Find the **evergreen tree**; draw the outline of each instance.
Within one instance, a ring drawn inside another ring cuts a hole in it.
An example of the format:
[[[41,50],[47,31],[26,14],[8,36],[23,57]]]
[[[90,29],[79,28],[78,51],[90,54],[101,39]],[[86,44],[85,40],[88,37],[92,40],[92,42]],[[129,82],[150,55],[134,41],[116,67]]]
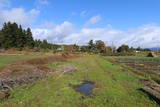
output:
[[[25,33],[20,24],[18,31],[16,41],[18,44],[17,43],[17,48],[23,48],[25,45]]]
[[[4,37],[1,30],[0,33],[0,48],[3,48],[3,43]]]
[[[90,52],[94,52],[95,50],[95,45],[93,41],[94,40],[90,40],[88,44],[88,48]]]
[[[48,48],[48,44],[47,40],[43,40],[41,47],[41,48],[46,49]]]
[[[17,28],[17,24],[13,23],[12,25],[9,21],[8,23],[5,23],[3,28],[2,29],[2,33],[4,37],[3,40],[4,44],[4,48],[11,48],[11,47],[15,48],[16,46],[16,36]]]
[[[26,44],[28,47],[33,48],[34,46],[34,41],[32,35],[31,29],[29,27],[26,32]]]
[[[15,23],[7,22],[9,23],[4,23],[4,24],[1,30],[0,31],[0,48],[7,48],[5,49],[12,48],[16,48],[21,49],[27,47],[31,48],[36,47],[40,49],[40,48],[47,49],[57,49],[58,47],[58,46],[47,42],[47,40],[39,41],[41,40],[36,40],[34,41],[31,30],[30,28],[27,28],[27,30],[23,29],[21,25],[19,26]]]
[[[21,48],[28,47],[33,48],[34,44],[34,41],[32,35],[31,29],[29,28],[26,30],[22,29],[21,24],[19,27],[16,23],[12,23],[8,22],[9,23],[4,23],[3,27],[1,31],[1,34],[0,39],[1,37],[0,43],[1,47],[6,48]]]

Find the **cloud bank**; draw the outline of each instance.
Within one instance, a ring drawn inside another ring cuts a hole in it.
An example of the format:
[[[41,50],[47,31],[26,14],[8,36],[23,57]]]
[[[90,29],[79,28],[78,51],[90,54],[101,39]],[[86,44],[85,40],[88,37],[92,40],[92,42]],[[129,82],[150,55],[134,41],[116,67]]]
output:
[[[94,40],[103,40],[106,44],[107,45],[111,45],[112,43],[116,46],[123,45],[121,44],[126,44],[130,46],[137,47],[139,46],[145,48],[156,47],[160,47],[160,26],[152,25],[147,25],[124,31],[112,28],[111,24],[110,26],[106,25],[106,27],[100,28],[89,28],[92,26],[96,24],[100,21],[101,21],[101,15],[97,15],[92,17],[85,23],[83,28],[77,30],[71,22],[65,21],[61,24],[52,24],[49,22],[44,25],[44,28],[34,28],[32,29],[33,35],[35,39],[42,39],[40,40],[46,39],[50,42],[52,43],[65,44],[76,44],[83,45],[87,44],[89,40],[93,39]],[[10,8],[9,10],[10,4],[10,0],[0,0],[0,25],[1,25],[5,22],[15,22],[24,26],[32,26],[34,21],[35,21],[38,16],[40,12],[39,9],[32,9],[27,11],[23,8]],[[49,4],[48,0],[36,0],[36,5],[41,7],[42,5],[45,6]],[[82,11],[80,14],[81,18],[87,14],[87,11]]]
[[[22,25],[26,26],[30,26],[35,20],[39,14],[40,12],[39,10],[35,9],[34,8],[28,11],[27,11],[23,8],[19,7],[21,8],[17,7],[19,8],[11,8],[11,0],[0,0],[0,25],[1,25],[5,22],[11,21],[9,22],[15,22]],[[43,0],[39,0],[39,2],[41,1],[41,3],[47,3],[47,0]]]
[[[136,47],[140,46],[144,48],[147,48],[160,46],[160,28],[159,26],[149,25],[142,26],[137,28],[126,31],[118,30],[110,27],[100,28],[83,28],[79,30],[76,30],[73,25],[72,23],[66,21],[61,24],[57,25],[56,24],[53,28],[47,29],[33,29],[33,34],[35,39],[47,39],[49,42],[61,44],[76,44],[74,43],[81,45],[87,44],[89,40],[93,39],[94,40],[103,40],[107,45],[111,45],[112,43],[116,46],[119,46],[123,44],[126,44],[130,46]]]
[[[5,22],[9,22],[7,21],[14,22],[15,22],[22,25],[30,25],[35,19],[39,13],[39,11],[35,9],[29,10],[31,11],[26,11],[22,8],[14,8],[10,10],[1,10],[0,13],[1,14],[0,17],[0,24],[3,24]]]

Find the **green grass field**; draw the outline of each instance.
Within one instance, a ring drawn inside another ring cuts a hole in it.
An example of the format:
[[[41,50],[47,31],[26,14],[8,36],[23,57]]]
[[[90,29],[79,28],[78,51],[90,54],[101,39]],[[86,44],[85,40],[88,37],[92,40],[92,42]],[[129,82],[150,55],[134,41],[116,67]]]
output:
[[[118,58],[118,56],[117,59],[119,59],[120,62],[158,62],[159,64],[160,61],[160,57],[122,57]]]
[[[0,56],[0,68],[1,68],[11,63],[24,60],[27,59],[35,58],[40,57],[44,57],[48,55],[9,55],[7,56],[3,55],[5,56]]]
[[[19,86],[13,91],[11,96],[7,100],[0,103],[0,106],[5,107],[157,107],[158,105],[153,101],[149,99],[147,95],[137,89],[142,88],[143,84],[139,82],[140,77],[130,72],[125,72],[125,68],[121,67],[120,65],[114,64],[110,62],[104,57],[96,55],[82,55],[81,57],[65,62],[58,62],[47,66],[55,68],[71,65],[77,67],[77,69],[73,75],[63,74],[59,72],[55,72],[54,75],[44,79],[36,81],[35,84],[31,84],[27,85]],[[74,90],[70,85],[77,85],[81,84],[85,80],[94,82],[94,88],[91,96],[85,97],[80,93]]]
[[[133,68],[133,70],[138,72],[140,73],[149,79],[152,79],[158,82],[160,82],[160,74],[159,76],[160,70],[160,57],[152,57],[154,58],[150,57],[116,57],[115,60],[116,58],[119,63],[124,63],[126,65],[131,66],[129,67]]]

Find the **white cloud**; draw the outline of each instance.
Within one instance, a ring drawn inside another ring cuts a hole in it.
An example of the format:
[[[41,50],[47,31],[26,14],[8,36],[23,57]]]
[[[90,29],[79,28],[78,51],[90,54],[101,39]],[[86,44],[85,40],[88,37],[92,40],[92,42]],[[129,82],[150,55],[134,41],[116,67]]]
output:
[[[160,26],[152,25],[147,25],[125,31],[114,29],[111,25],[107,25],[107,27],[101,28],[83,28],[79,30],[75,30],[74,26],[71,22],[66,21],[61,24],[57,25],[49,22],[44,23],[45,28],[38,28],[32,29],[33,35],[35,39],[42,39],[40,40],[46,39],[50,42],[54,43],[65,44],[73,44],[75,43],[80,45],[87,44],[88,41],[92,39],[95,40],[102,40],[107,44],[111,45],[112,42],[117,46],[124,44],[128,44],[127,45],[136,47],[140,46],[144,48],[149,47],[160,47]],[[10,7],[10,0],[0,0],[0,24],[1,24],[8,21],[15,22],[22,25],[27,26],[31,25],[35,20],[38,15],[39,15],[40,11],[36,9],[34,9],[27,11],[26,10],[22,8],[18,8],[6,9],[6,8]],[[101,19],[101,15],[97,15],[92,17],[85,23],[85,27],[89,27],[90,26],[98,23]],[[47,5],[49,4],[48,0],[36,0],[36,5],[41,7],[42,6]],[[85,16],[87,13],[87,11],[82,11],[79,16]],[[77,13],[72,13],[73,16]]]
[[[22,8],[14,8],[10,10],[1,10],[0,13],[1,14],[0,17],[0,24],[2,24],[2,23],[10,21],[11,22],[17,22],[18,24],[25,25],[30,25],[35,19],[39,13],[39,11],[35,9],[29,10],[31,11],[26,11]]]
[[[0,0],[0,9],[3,8],[9,7],[10,5],[10,1],[8,0]]]
[[[51,30],[49,29],[45,29],[35,28],[37,29],[32,29],[32,34],[33,32],[34,39],[38,39],[42,40],[47,39],[48,36],[52,34]]]
[[[89,40],[93,39],[94,40],[102,40],[107,43],[109,39],[110,40],[111,40],[115,37],[113,36],[119,36],[117,35],[121,33],[122,32],[117,30],[106,28],[96,28],[94,29],[84,28],[82,29],[77,34],[76,32],[71,34],[71,35],[64,38],[64,42],[69,44],[74,43],[81,44],[79,45],[87,44]]]
[[[96,24],[101,20],[101,16],[99,15],[97,15],[92,17],[86,22],[85,26],[88,26]]]
[[[156,46],[160,47],[160,27],[158,26],[147,25],[145,26],[139,27],[135,29],[133,29],[129,31],[125,32],[124,36],[123,37],[119,42],[119,44],[120,44],[124,43],[130,45],[130,46],[139,47],[137,46],[146,47],[158,47]]]
[[[85,10],[81,12],[80,15],[82,17],[86,16],[87,14],[87,10],[86,12]]]
[[[36,3],[38,5],[48,5],[49,3],[49,1],[47,0],[37,0]]]
[[[148,47],[155,47],[159,46],[160,48],[160,35],[159,37],[160,31],[160,27],[158,26],[154,26],[150,25],[146,26],[142,26],[131,30],[125,31],[117,30],[110,27],[102,28],[83,28],[79,31],[76,31],[73,26],[74,25],[69,22],[65,22],[63,23],[54,27],[55,28],[49,29],[33,29],[33,34],[36,39],[46,39],[51,42],[53,43],[68,44],[73,44],[75,43],[80,45],[87,44],[89,40],[93,39],[94,40],[103,40],[107,45],[111,45],[112,42],[117,46],[124,44],[128,44],[127,45],[136,47],[140,46],[145,48]]]
[[[74,32],[73,24],[72,24],[69,22],[66,21],[64,22],[63,23],[59,25],[55,25],[53,28],[47,29],[33,29],[33,34],[35,39],[42,39],[40,40],[46,39],[50,42],[55,43],[62,43],[64,42],[64,38],[70,35]]]

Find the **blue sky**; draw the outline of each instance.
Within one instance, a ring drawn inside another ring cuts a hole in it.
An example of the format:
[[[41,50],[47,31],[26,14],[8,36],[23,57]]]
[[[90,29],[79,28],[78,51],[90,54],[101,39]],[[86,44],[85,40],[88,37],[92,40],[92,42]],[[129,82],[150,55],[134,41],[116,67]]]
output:
[[[122,29],[128,29],[136,27],[145,24],[155,23],[158,24],[160,23],[160,14],[158,14],[160,10],[160,0],[48,0],[48,4],[42,4],[38,3],[38,0],[25,0],[25,3],[24,0],[12,0],[11,2],[11,6],[10,8],[22,7],[26,10],[31,10],[32,8],[39,9],[41,12],[38,18],[37,17],[36,25],[38,25],[42,24],[46,22],[60,23],[67,20],[75,24],[76,24],[77,27],[81,27],[84,23],[87,20],[91,17],[98,14],[101,15],[102,19],[100,23],[95,26],[104,26],[107,24],[112,24],[115,28]],[[81,17],[80,14],[84,11],[86,12],[85,16]]]
[[[88,39],[95,39],[93,40],[102,39],[107,43],[115,40],[115,42],[122,41],[115,45],[126,44],[133,46],[139,46],[145,47],[146,44],[150,43],[151,45],[147,47],[152,47],[157,45],[159,41],[159,37],[160,29],[159,31],[160,19],[160,13],[159,15],[160,8],[159,3],[160,5],[160,0],[0,0],[0,14],[1,12],[0,20],[0,24],[6,21],[16,22],[26,27],[31,27],[33,32],[33,36],[37,39],[47,39],[51,42],[58,43],[65,43],[69,44],[74,43],[85,44]],[[128,42],[128,41],[134,39],[132,44]],[[140,43],[141,39],[145,41],[144,43]],[[85,41],[82,40],[86,37]],[[156,40],[156,44],[154,43]],[[119,38],[116,40],[114,39]]]

